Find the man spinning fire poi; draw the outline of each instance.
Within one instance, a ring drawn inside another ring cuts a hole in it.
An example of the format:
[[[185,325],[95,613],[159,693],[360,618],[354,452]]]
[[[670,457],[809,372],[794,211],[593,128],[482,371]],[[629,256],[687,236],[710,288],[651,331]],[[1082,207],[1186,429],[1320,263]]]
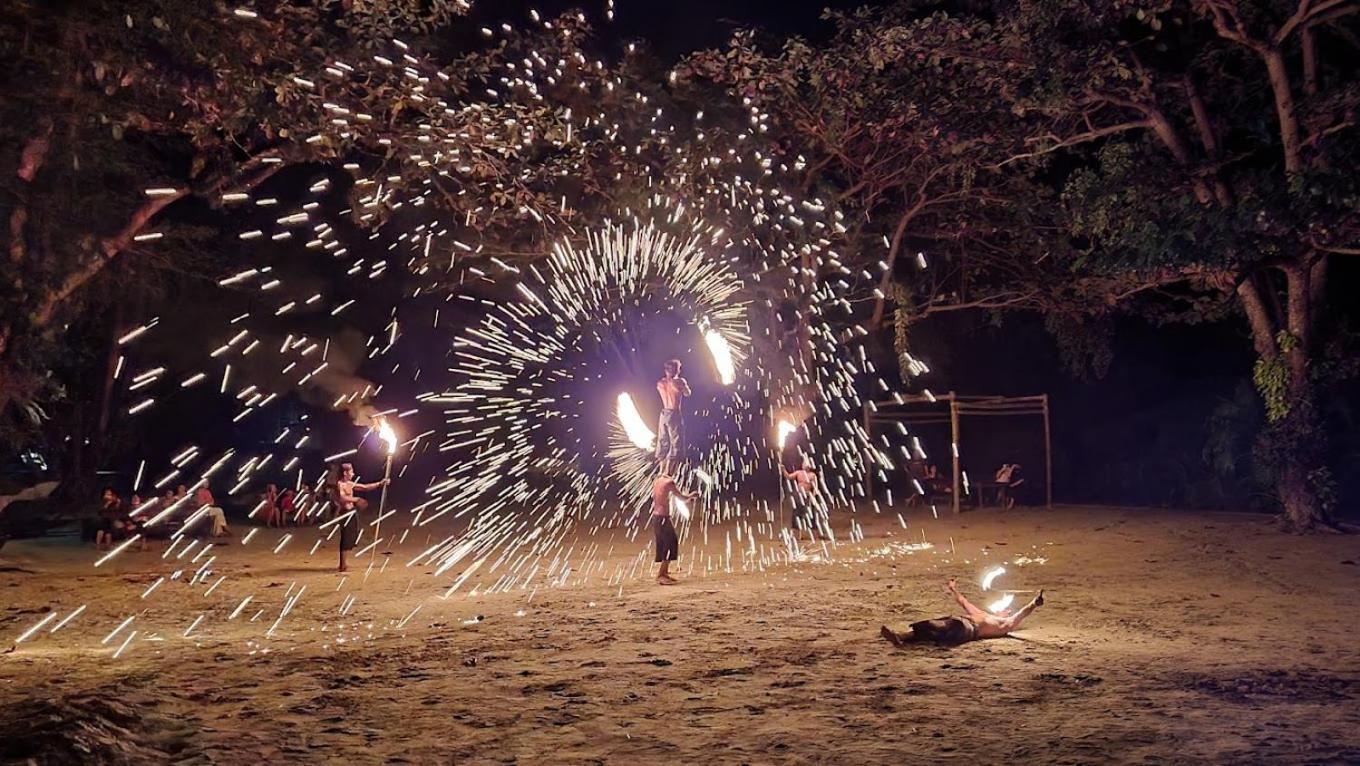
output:
[[[360,530],[360,514],[368,508],[367,500],[357,497],[354,493],[374,490],[390,483],[390,479],[363,484],[357,483],[354,479],[354,470],[352,464],[344,463],[341,467],[341,473],[336,485],[336,504],[341,515],[350,514],[342,523],[340,531],[339,560],[338,572],[347,572],[346,553],[354,548],[357,543]]]
[[[670,516],[670,503],[673,495],[685,501],[693,501],[698,497],[697,493],[686,493],[678,488],[677,484],[664,468],[655,479],[652,486],[653,507],[651,520],[654,531],[655,561],[660,564],[657,576],[658,585],[672,585],[678,582],[669,576],[669,563],[678,559],[679,542],[677,533]]]
[[[655,453],[663,475],[669,475],[676,470],[683,454],[684,444],[684,425],[682,407],[685,398],[691,394],[691,390],[686,380],[680,376],[681,362],[675,358],[664,363],[664,376],[657,383],[657,389],[662,401],[662,407],[657,431]]]

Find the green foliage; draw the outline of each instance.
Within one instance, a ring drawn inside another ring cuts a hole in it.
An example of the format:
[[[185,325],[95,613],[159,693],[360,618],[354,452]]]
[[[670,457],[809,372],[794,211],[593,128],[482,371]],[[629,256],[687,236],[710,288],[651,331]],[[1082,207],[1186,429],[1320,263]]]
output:
[[[1253,369],[1253,379],[1266,407],[1267,422],[1274,423],[1281,421],[1289,415],[1295,394],[1290,387],[1290,374],[1285,360],[1288,352],[1298,347],[1298,339],[1283,330],[1276,334],[1275,341],[1278,353],[1258,359]]]
[[[1113,337],[1113,325],[1108,316],[1090,318],[1058,313],[1045,314],[1045,326],[1056,343],[1062,361],[1072,375],[1082,380],[1099,379],[1105,376],[1113,359],[1112,343]]]

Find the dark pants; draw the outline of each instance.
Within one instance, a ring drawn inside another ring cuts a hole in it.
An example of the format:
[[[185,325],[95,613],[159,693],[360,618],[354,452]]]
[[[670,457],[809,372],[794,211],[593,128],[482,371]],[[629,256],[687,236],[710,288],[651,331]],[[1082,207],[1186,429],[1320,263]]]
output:
[[[367,502],[362,499],[356,499],[352,508],[354,513],[342,523],[340,531],[340,550],[345,551],[351,550],[356,546],[360,530],[360,515],[367,507]],[[342,515],[351,509],[341,509]]]
[[[656,551],[655,563],[676,561],[678,557],[678,535],[669,516],[653,516],[654,538]]]

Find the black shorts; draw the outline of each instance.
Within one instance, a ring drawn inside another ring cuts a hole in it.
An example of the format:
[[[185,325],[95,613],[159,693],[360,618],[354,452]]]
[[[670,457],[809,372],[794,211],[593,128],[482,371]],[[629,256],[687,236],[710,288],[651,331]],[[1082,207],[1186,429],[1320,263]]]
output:
[[[341,523],[340,532],[340,550],[345,551],[351,550],[356,546],[359,535],[360,529],[359,513],[356,509],[345,521]]]
[[[669,516],[653,516],[654,537],[656,550],[655,562],[661,562],[674,561],[678,559],[678,535]]]
[[[915,622],[911,626],[913,634],[926,640],[945,645],[955,645],[976,639],[976,625],[971,619],[956,617],[943,617],[938,619]]]

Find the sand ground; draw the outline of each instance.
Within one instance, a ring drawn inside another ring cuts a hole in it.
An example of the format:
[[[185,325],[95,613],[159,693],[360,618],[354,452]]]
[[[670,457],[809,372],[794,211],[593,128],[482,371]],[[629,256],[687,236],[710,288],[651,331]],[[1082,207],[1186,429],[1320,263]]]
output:
[[[683,761],[711,764],[1096,763],[1360,763],[1360,641],[1354,634],[1360,536],[1282,536],[1258,517],[1106,508],[975,512],[902,528],[896,518],[859,514],[866,539],[837,547],[831,560],[772,565],[761,571],[692,571],[679,586],[661,588],[639,575],[614,583],[609,573],[630,567],[643,543],[620,541],[595,576],[567,577],[563,587],[469,596],[473,581],[447,601],[437,597],[452,578],[400,565],[418,545],[397,550],[385,572],[354,572],[344,583],[331,571],[328,547],[308,558],[305,532],[284,552],[230,550],[213,569],[229,576],[212,595],[178,580],[139,596],[167,568],[157,552],[131,553],[95,570],[93,552],[58,539],[10,543],[0,573],[0,644],[6,645],[53,609],[52,624],[83,602],[88,608],[54,635],[46,628],[0,661],[0,762],[253,763],[646,764]],[[1015,637],[957,647],[894,649],[878,637],[879,626],[952,611],[939,586],[952,574],[977,599],[982,571],[1006,564],[999,588],[1047,588],[1048,602]],[[271,637],[264,636],[290,593],[308,587]],[[709,565],[727,544],[721,530],[710,530]],[[129,614],[136,620],[106,646],[99,641]],[[254,599],[233,621],[226,615],[245,594]],[[188,639],[181,633],[199,613],[208,615]],[[923,534],[933,549],[912,550]],[[132,629],[140,633],[113,657]]]

